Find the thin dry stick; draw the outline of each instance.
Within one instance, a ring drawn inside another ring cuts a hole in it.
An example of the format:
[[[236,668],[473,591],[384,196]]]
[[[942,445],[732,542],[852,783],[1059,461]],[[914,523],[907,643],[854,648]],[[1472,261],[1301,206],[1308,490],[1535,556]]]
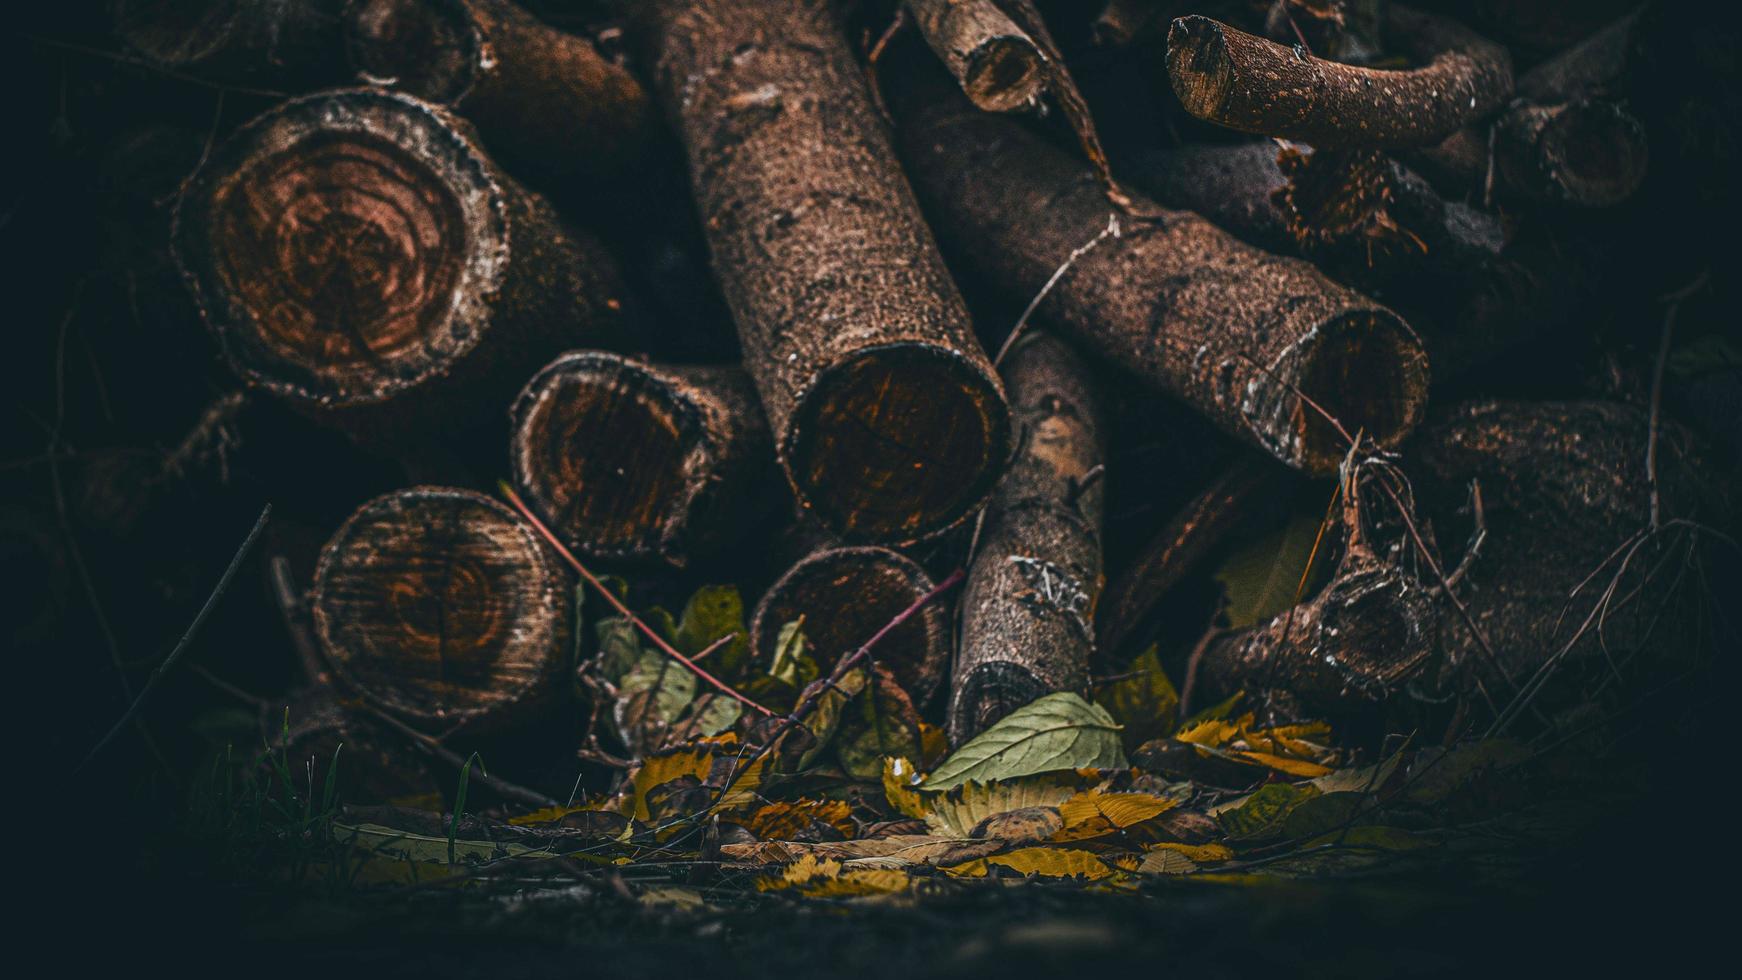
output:
[[[537,517],[512,488],[501,482],[498,489],[510,503],[583,579],[621,615],[626,618],[663,652],[683,665],[699,678],[743,704],[769,717],[775,717],[775,713],[738,692],[706,671],[674,648],[662,637],[637,616],[607,587],[584,566]]]
[[[439,739],[416,730],[373,704],[363,701],[360,706],[372,717],[412,742],[419,749],[457,769],[464,769],[468,757],[463,757],[442,745]],[[510,799],[537,807],[553,807],[558,805],[555,800],[536,791],[488,774],[478,767],[470,777],[505,799]]]
[[[1019,338],[1032,315],[1066,273],[1084,256],[1109,237],[1119,238],[1121,231],[1118,213],[1111,213],[1105,228],[1091,239],[1072,251],[1056,269],[1031,300],[1002,344],[993,360],[994,367],[1000,366],[1014,343]]]
[[[141,710],[161,680],[183,655],[230,584],[267,522],[272,507],[268,504],[264,508],[205,602],[170,654],[157,666],[127,710],[102,739],[90,751],[74,772],[78,772],[91,762]]]

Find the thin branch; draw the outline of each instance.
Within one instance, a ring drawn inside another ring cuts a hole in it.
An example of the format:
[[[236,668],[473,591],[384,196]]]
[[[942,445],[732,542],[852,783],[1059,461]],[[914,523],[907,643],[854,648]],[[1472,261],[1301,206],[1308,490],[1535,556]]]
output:
[[[226,591],[246,556],[264,528],[271,511],[269,503],[264,508],[211,593],[173,650],[156,668],[122,717],[87,755],[75,773],[87,766],[141,710],[161,680],[183,655],[219,600]]]

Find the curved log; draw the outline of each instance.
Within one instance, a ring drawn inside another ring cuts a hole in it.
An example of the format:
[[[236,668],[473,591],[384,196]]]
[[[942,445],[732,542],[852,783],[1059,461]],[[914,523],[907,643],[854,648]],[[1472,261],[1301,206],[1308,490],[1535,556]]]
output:
[[[745,523],[744,512],[754,506],[772,450],[767,428],[748,377],[738,367],[679,367],[650,365],[606,352],[574,351],[558,358],[533,377],[509,411],[514,425],[509,454],[516,484],[552,529],[579,552],[600,558],[663,562],[678,567],[732,539]]]
[[[1426,146],[1491,113],[1513,94],[1512,62],[1506,49],[1445,18],[1393,4],[1387,7],[1387,37],[1398,47],[1425,63],[1419,68],[1395,71],[1368,69],[1320,59],[1199,15],[1175,19],[1168,35],[1167,66],[1173,89],[1185,109],[1198,118],[1239,131],[1308,142],[1318,148]]]
[[[811,652],[825,676],[840,657],[851,653],[897,615],[934,589],[935,583],[918,564],[890,549],[872,546],[823,548],[798,561],[775,582],[757,604],[750,625],[752,649],[756,663],[773,663],[781,627],[804,616],[803,630]],[[876,646],[875,661],[889,670],[917,704],[924,704],[935,693],[946,672],[950,649],[949,620],[944,604],[932,603],[892,631]]]
[[[1030,297],[1059,274],[1036,315],[1078,340],[1087,349],[1187,403],[1224,429],[1294,467],[1317,474],[1334,471],[1348,448],[1341,436],[1299,397],[1302,392],[1338,418],[1351,433],[1360,428],[1384,447],[1398,444],[1420,418],[1427,386],[1427,362],[1415,334],[1392,311],[1331,281],[1307,263],[1250,248],[1192,213],[1167,211],[1141,197],[1136,210],[1164,217],[1121,228],[1118,237],[1105,236],[1111,211],[1082,168],[1062,152],[1006,119],[977,111],[923,64],[906,64],[886,76],[901,121],[900,134],[910,170],[951,253],[1000,289]],[[1104,240],[1067,262],[1100,234]]]
[[[332,536],[321,554],[309,595],[314,632],[339,681],[414,725],[438,732],[460,727],[475,731],[511,725],[562,696],[567,680],[573,595],[564,572],[533,531],[501,503],[471,491],[421,486],[386,494],[364,505]]]
[[[1007,453],[1009,424],[1001,386],[971,331],[968,314],[915,203],[867,92],[865,80],[822,0],[661,0],[643,5],[657,48],[655,76],[688,151],[692,183],[719,275],[786,474],[801,505],[850,541],[907,542],[944,530],[974,510],[992,487]]]
[[[537,366],[576,342],[609,346],[620,341],[626,310],[614,261],[590,238],[562,227],[548,204],[501,174],[452,116],[408,96],[352,89],[288,101],[251,122],[215,152],[188,185],[174,215],[173,241],[177,260],[229,365],[247,381],[365,440],[454,425],[497,411]]]
[[[1043,331],[1023,335],[1009,351],[1002,370],[1015,415],[1026,434],[1011,467],[990,501],[963,596],[962,647],[955,666],[948,719],[951,742],[961,744],[1014,710],[1048,693],[1086,688],[1089,660],[1095,645],[1093,619],[1103,583],[1101,549],[1104,488],[1096,470],[1103,464],[1101,421],[1086,366],[1069,346]]]
[[[562,177],[610,175],[619,172],[643,152],[652,133],[653,113],[647,93],[628,70],[602,57],[589,39],[555,29],[509,0],[350,0],[345,11],[346,47],[352,66],[365,78],[447,107],[473,121],[493,151],[536,165],[541,172]]]

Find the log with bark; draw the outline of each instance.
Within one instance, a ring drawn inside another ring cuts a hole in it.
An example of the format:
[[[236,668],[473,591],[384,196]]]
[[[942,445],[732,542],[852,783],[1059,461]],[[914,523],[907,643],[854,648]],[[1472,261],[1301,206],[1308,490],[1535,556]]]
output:
[[[309,599],[315,635],[340,685],[414,726],[436,733],[499,729],[523,722],[560,700],[568,684],[573,593],[565,572],[533,530],[503,505],[474,491],[422,486],[387,494],[364,505],[332,536],[320,556]]]
[[[1044,56],[1033,39],[992,0],[903,0],[931,49],[942,60],[966,95],[983,111],[1006,112],[1035,106],[1045,91]]]
[[[770,4],[748,0],[658,0],[639,9],[654,47],[657,84],[687,149],[693,189],[709,238],[713,261],[738,328],[746,366],[756,384],[784,470],[800,504],[849,541],[908,542],[953,526],[981,504],[1009,452],[1008,412],[998,380],[972,333],[968,314],[917,208],[857,66],[825,3],[815,0]]]
[[[736,366],[660,366],[600,351],[575,351],[559,357],[534,375],[513,405],[510,457],[514,478],[525,498],[559,536],[580,553],[598,558],[661,562],[677,568],[738,538],[759,511],[772,451],[768,431],[748,376]]]
[[[229,365],[244,379],[365,441],[459,425],[500,411],[528,374],[561,350],[575,345],[616,346],[625,342],[628,310],[614,261],[591,237],[562,225],[548,204],[501,173],[456,118],[406,95],[351,89],[288,101],[253,121],[215,151],[186,187],[174,217],[173,241],[178,262]]]
[[[1609,207],[1628,199],[1644,180],[1649,157],[1645,127],[1613,92],[1626,67],[1637,14],[1622,18],[1573,47],[1518,77],[1517,98],[1486,126],[1463,128],[1437,145],[1417,150],[1409,158],[1437,181],[1464,191],[1492,189],[1496,195],[1513,200],[1584,207]]]
[[[647,149],[655,117],[648,94],[628,70],[602,56],[589,39],[551,27],[510,0],[350,0],[345,12],[346,47],[351,63],[363,78],[450,108],[475,124],[492,151],[523,162],[547,176],[569,179],[618,175]]]
[[[1064,154],[1007,119],[978,112],[931,69],[912,59],[887,76],[910,169],[951,254],[1001,290],[1032,297],[1057,276],[1036,312],[1040,319],[1073,336],[1087,349],[1189,404],[1225,430],[1299,469],[1322,474],[1335,469],[1349,446],[1306,400],[1314,401],[1352,433],[1359,429],[1385,448],[1399,444],[1420,417],[1428,381],[1427,360],[1414,333],[1390,310],[1331,281],[1307,263],[1258,251],[1188,212],[1167,212],[1146,198],[1135,198],[1137,209],[1160,220],[1121,223],[1117,237],[1105,233],[1113,213],[1086,171]]]
[[[1185,109],[1196,117],[1234,130],[1307,142],[1319,148],[1420,146],[1432,144],[1501,106],[1514,90],[1510,55],[1505,48],[1444,17],[1390,3],[1385,34],[1389,45],[1414,57],[1422,66],[1398,71],[1369,69],[1325,60],[1198,15],[1174,20],[1168,39],[1167,66],[1173,89]]]
[[[961,744],[1016,709],[1050,692],[1084,690],[1095,642],[1092,622],[1103,582],[1101,548],[1104,489],[1099,473],[1104,461],[1101,413],[1087,366],[1067,344],[1043,330],[1022,336],[1009,351],[1002,370],[1023,438],[1010,469],[988,505],[963,597],[961,648],[954,667],[948,720],[951,742]]]
[[[808,651],[826,676],[840,658],[853,652],[898,614],[932,591],[935,584],[920,565],[895,551],[878,546],[823,547],[794,564],[767,591],[757,605],[750,624],[750,642],[757,664],[773,664],[783,626],[800,620]],[[916,704],[923,705],[936,691],[947,670],[950,649],[949,620],[945,606],[934,602],[890,632],[874,649],[875,662],[888,670]]]

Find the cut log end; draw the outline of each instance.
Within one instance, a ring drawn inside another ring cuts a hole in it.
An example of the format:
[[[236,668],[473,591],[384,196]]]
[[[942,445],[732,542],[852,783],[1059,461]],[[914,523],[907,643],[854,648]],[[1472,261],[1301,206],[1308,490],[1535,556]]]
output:
[[[1607,207],[1626,201],[1644,180],[1649,158],[1646,134],[1636,117],[1608,100],[1587,100],[1550,108],[1536,136],[1537,154],[1543,170],[1542,179],[1550,186],[1541,193],[1566,202],[1591,207]]]
[[[1385,310],[1373,309],[1346,313],[1327,321],[1289,346],[1268,370],[1255,374],[1240,410],[1257,438],[1283,461],[1313,475],[1334,473],[1350,449],[1349,439],[1361,434],[1373,444],[1386,449],[1398,446],[1419,421],[1425,408],[1429,382],[1427,357],[1417,337],[1399,318]]]
[[[962,80],[964,92],[983,111],[1006,112],[1017,110],[1034,103],[1044,91],[1044,78],[1040,56],[1032,41],[1024,37],[994,37],[970,54]]]
[[[536,509],[545,514],[559,535],[589,554],[620,558],[657,558],[682,566],[687,556],[681,540],[716,454],[698,411],[669,380],[645,366],[613,354],[589,351],[564,355],[534,377],[516,405],[512,457],[516,480]]]
[[[751,643],[759,663],[772,663],[782,626],[804,616],[803,630],[813,656],[825,674],[839,658],[853,652],[898,614],[931,591],[935,584],[919,565],[896,552],[882,547],[866,546],[820,550],[798,562],[773,585],[758,604],[751,622]],[[877,663],[887,668],[916,702],[923,704],[937,690],[948,662],[949,621],[943,604],[932,603],[885,636],[873,651]]]
[[[329,408],[377,403],[444,371],[477,343],[502,278],[509,244],[504,198],[486,163],[446,117],[416,100],[380,92],[346,91],[298,99],[261,118],[224,146],[192,183],[176,214],[176,250],[230,362],[248,380],[290,399]]]
[[[439,104],[452,105],[468,94],[475,82],[485,53],[482,35],[474,18],[461,0],[357,0],[347,7],[347,53],[353,66],[370,79]]]
[[[329,540],[318,565],[310,598],[315,629],[329,660],[342,681],[413,723],[433,727],[488,728],[554,695],[568,648],[570,596],[563,574],[532,532],[503,505],[472,491],[424,487],[390,493],[366,504]]]
[[[788,432],[785,450],[798,499],[848,541],[911,542],[955,525],[987,496],[1004,462],[1009,438],[1008,409],[995,382],[965,355],[932,345],[898,343],[865,348],[823,372],[802,400]]]
[[[1175,19],[1168,34],[1166,62],[1172,86],[1183,107],[1195,118],[1214,120],[1219,118],[1237,74],[1228,48],[1223,25],[1210,17],[1192,15]]]
[[[166,67],[186,66],[200,63],[225,47],[238,27],[247,4],[242,0],[117,0],[114,7],[115,32],[123,43],[154,64]]]
[[[991,660],[978,665],[957,679],[956,688],[951,700],[948,730],[953,744],[960,745],[1018,709],[1054,691],[1051,687],[1022,665],[1008,660]]]

